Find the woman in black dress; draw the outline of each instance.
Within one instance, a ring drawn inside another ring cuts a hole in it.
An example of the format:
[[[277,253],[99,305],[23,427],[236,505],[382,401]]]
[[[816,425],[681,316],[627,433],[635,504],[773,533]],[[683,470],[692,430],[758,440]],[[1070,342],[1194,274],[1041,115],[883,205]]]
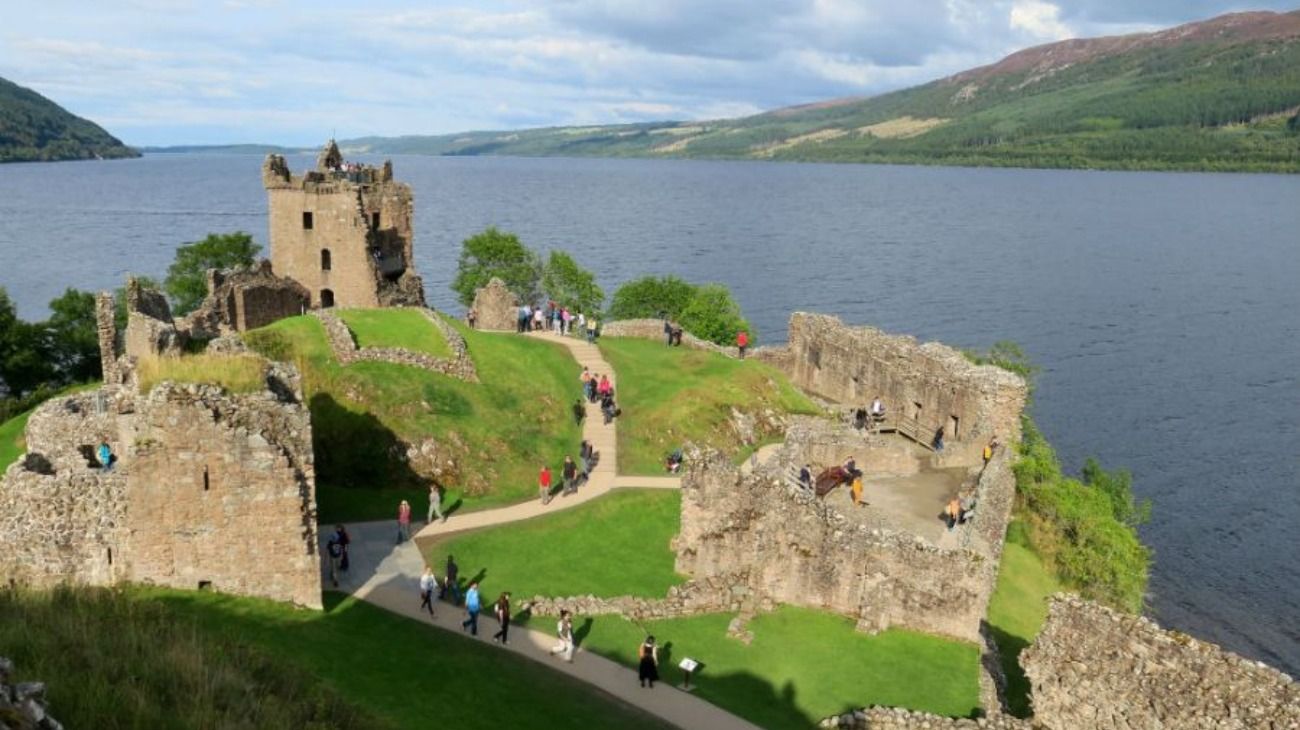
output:
[[[647,637],[638,650],[639,664],[639,677],[641,686],[653,688],[654,684],[659,678],[657,667],[658,660],[657,649],[653,635]]]

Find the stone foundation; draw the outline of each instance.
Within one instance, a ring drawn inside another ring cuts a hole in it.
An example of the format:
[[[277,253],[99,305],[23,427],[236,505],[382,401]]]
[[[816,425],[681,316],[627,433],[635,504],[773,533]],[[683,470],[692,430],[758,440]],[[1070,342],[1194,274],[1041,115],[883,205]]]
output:
[[[402,348],[387,348],[359,347],[347,325],[334,312],[327,310],[314,310],[311,314],[321,321],[333,353],[340,364],[347,365],[362,361],[373,361],[415,367],[457,378],[469,382],[478,382],[476,369],[464,338],[452,327],[430,310],[420,307],[418,309],[443,336],[453,353],[453,358],[443,358]]]

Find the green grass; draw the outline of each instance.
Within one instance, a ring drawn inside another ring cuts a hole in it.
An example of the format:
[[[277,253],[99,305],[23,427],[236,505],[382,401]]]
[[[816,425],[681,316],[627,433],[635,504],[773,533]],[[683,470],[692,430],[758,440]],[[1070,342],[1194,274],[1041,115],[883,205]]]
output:
[[[1008,531],[1008,540],[1004,547],[997,585],[989,606],[988,619],[1001,654],[1002,666],[1008,680],[1007,699],[1010,711],[1018,717],[1028,717],[1030,713],[1029,697],[1030,685],[1018,662],[1019,653],[1033,642],[1047,617],[1047,597],[1062,589],[1061,585],[1031,550],[1023,544],[1023,525],[1014,522]]]
[[[664,681],[678,685],[682,676],[677,664],[687,656],[704,664],[693,680],[699,697],[768,729],[807,728],[826,716],[873,704],[907,707],[952,716],[970,716],[978,707],[978,649],[974,645],[898,630],[871,635],[855,631],[852,620],[816,610],[786,606],[756,617],[749,625],[755,640],[748,646],[725,635],[731,614],[713,614],[638,624],[616,617],[576,617],[575,632],[581,646],[633,668],[636,664],[636,649],[647,634],[653,634],[660,647],[660,674]],[[553,630],[553,619],[539,618],[532,621]]]
[[[631,474],[663,474],[663,457],[686,441],[712,446],[733,454],[745,447],[729,424],[731,408],[753,414],[766,409],[789,413],[818,413],[816,406],[773,367],[753,360],[741,361],[704,351],[665,347],[662,342],[635,338],[601,338],[600,349],[618,375],[618,401],[623,411],[618,428],[619,472]],[[760,442],[772,436],[775,429],[759,424],[757,438]]]
[[[414,309],[343,309],[337,311],[338,316],[348,325],[360,347],[393,348],[403,348],[439,357],[449,358],[453,355],[446,340],[424,315]]]
[[[0,474],[26,451],[24,431],[28,419],[33,411],[28,411],[12,418],[0,425]]]
[[[321,520],[325,522],[393,518],[399,499],[410,499],[417,515],[425,511],[428,479],[420,476],[405,458],[406,446],[431,438],[438,446],[439,480],[447,490],[443,505],[473,510],[517,501],[535,495],[535,476],[541,462],[558,469],[566,453],[575,456],[582,436],[568,409],[576,392],[578,367],[569,352],[558,345],[515,335],[470,331],[454,322],[466,340],[481,382],[471,383],[417,368],[374,362],[360,362],[343,368],[332,356],[319,322],[313,317],[294,317],[246,334],[251,346],[272,358],[296,361],[304,375],[304,387],[311,406]]]
[[[674,556],[669,544],[679,527],[680,493],[674,490],[620,490],[587,504],[540,518],[457,536],[433,546],[427,553],[430,565],[443,566],[449,553],[455,556],[464,576],[485,572],[481,587],[486,596],[509,590],[517,597],[594,595],[605,597],[628,595],[662,599],[670,587],[683,581],[673,570]]]
[[[418,727],[496,728],[577,728],[598,727],[665,728],[661,722],[538,664],[505,656],[489,645],[435,629],[355,600],[327,594],[325,613],[301,610],[268,601],[211,594],[138,588],[104,601],[106,590],[67,592],[75,611],[42,609],[40,599],[13,600],[13,593],[0,593],[0,643],[25,676],[49,681],[53,713],[69,727],[122,728],[239,727],[273,728]],[[216,698],[260,719],[250,721],[236,716],[229,721],[188,713],[189,708],[210,702],[201,692],[208,683],[217,686]],[[295,704],[322,717],[316,723],[269,714],[279,704]],[[155,709],[135,723],[125,711],[132,702]],[[358,719],[349,723],[334,722],[349,705]],[[176,707],[188,712],[175,720],[169,715]],[[100,605],[120,608],[101,613]],[[43,630],[30,631],[36,620]],[[197,695],[188,683],[199,683]]]

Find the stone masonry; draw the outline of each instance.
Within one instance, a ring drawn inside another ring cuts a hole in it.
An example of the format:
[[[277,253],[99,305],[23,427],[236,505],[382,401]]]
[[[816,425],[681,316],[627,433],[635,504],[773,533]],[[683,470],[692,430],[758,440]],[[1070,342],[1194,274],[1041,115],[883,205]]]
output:
[[[333,353],[340,364],[346,365],[361,361],[372,361],[416,367],[457,378],[469,382],[478,382],[476,369],[463,336],[431,310],[422,307],[417,309],[442,334],[453,354],[452,358],[444,358],[403,348],[389,348],[359,347],[351,331],[343,320],[328,310],[314,310],[312,315],[321,321]]]
[[[1123,614],[1072,595],[1056,595],[1051,602],[1048,619],[1033,645],[1020,656],[1031,685],[1035,721],[1052,730],[1072,730],[1076,728],[1163,728],[1183,730],[1288,730],[1300,727],[1300,684],[1281,672],[1178,632],[1164,630],[1147,618]]]
[[[212,270],[207,271],[208,294],[201,306],[185,318],[181,328],[189,331],[192,337],[208,339],[237,332],[243,332],[270,324],[281,319],[302,314],[311,306],[310,292],[299,283],[289,278],[274,275],[270,261],[263,259],[252,266],[224,271]]]
[[[0,656],[0,730],[62,730],[63,726],[48,713],[48,707],[45,697],[46,687],[43,682],[28,682],[12,683],[11,676],[14,672],[14,664],[10,659]]]
[[[501,279],[493,277],[485,287],[481,287],[476,290],[472,307],[477,317],[476,328],[491,331],[515,331],[517,328],[519,301],[518,297],[510,291]]]
[[[378,167],[345,163],[337,146],[331,141],[321,152],[316,169],[299,176],[292,175],[283,156],[269,155],[263,164],[262,177],[268,196],[269,239],[274,270],[309,289],[312,307],[369,307],[424,304],[423,284],[413,269],[413,198],[410,186],[393,180],[391,162]]]

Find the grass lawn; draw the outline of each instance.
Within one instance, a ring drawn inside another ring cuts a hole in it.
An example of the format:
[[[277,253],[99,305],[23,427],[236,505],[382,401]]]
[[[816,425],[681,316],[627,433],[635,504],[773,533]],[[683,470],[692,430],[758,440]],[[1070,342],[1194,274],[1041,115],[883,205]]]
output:
[[[509,589],[516,597],[592,595],[606,597],[628,595],[662,599],[670,587],[684,580],[673,571],[674,556],[669,543],[679,529],[680,493],[675,490],[618,490],[587,504],[540,518],[451,537],[425,551],[429,562],[440,572],[448,554],[455,555],[462,574],[468,577],[486,571],[481,586],[484,595],[494,595]]]
[[[968,716],[978,708],[978,649],[974,645],[894,629],[873,636],[855,631],[852,620],[822,611],[786,606],[770,614],[759,615],[748,625],[755,638],[749,646],[726,636],[730,614],[713,614],[638,624],[613,616],[577,617],[574,630],[581,646],[631,667],[636,666],[636,649],[647,634],[653,634],[660,646],[660,672],[663,680],[678,685],[682,676],[677,664],[687,656],[704,664],[693,679],[698,696],[768,729],[807,729],[826,716],[873,704],[907,707],[952,716]],[[532,621],[553,631],[553,618],[537,618]]]
[[[419,312],[412,309],[337,309],[337,314],[348,326],[360,347],[403,348],[439,357],[451,358],[452,354],[450,347],[441,333]]]
[[[25,676],[49,681],[53,714],[70,727],[398,728],[587,728],[591,727],[666,728],[661,722],[539,664],[506,656],[489,645],[435,629],[357,601],[327,594],[325,613],[299,610],[273,602],[206,593],[135,588],[116,594],[127,609],[100,616],[95,609],[108,590],[71,594],[89,610],[36,612],[13,605],[12,594],[0,594],[0,644]],[[232,705],[252,717],[200,715],[190,707],[210,700]],[[285,703],[299,704],[308,717],[269,715],[270,709]],[[134,703],[155,708],[136,723],[123,710]],[[212,684],[214,691],[196,695],[178,674],[194,677],[200,691]],[[29,631],[28,615],[41,619],[42,632]],[[331,722],[350,709],[356,719],[349,723]],[[134,619],[143,613],[162,617],[146,623]],[[161,642],[154,634],[160,626],[171,627]],[[173,719],[177,707],[188,714]]]
[[[1029,702],[1030,686],[1018,662],[1019,653],[1035,639],[1047,616],[1047,598],[1063,588],[1030,549],[1015,541],[1022,529],[1014,522],[1008,531],[1008,539],[1004,547],[997,585],[990,603],[988,618],[1001,654],[1003,669],[1008,679],[1008,705],[1012,713],[1020,717],[1027,717],[1030,711]]]
[[[767,409],[790,413],[818,413],[816,406],[773,367],[753,360],[741,361],[704,351],[666,347],[660,342],[642,338],[600,338],[600,349],[618,375],[618,401],[624,412],[618,423],[619,473],[636,474],[663,474],[663,456],[688,441],[734,453],[744,448],[728,423],[732,407],[751,414]],[[760,427],[757,437],[760,441],[773,435]]]
[[[332,356],[319,321],[311,317],[294,317],[246,334],[249,344],[270,357],[297,362],[304,375],[304,388],[311,405],[321,521],[325,522],[393,518],[399,499],[408,498],[418,516],[425,511],[428,480],[419,476],[405,458],[405,444],[420,444],[428,437],[438,444],[434,461],[443,468],[444,508],[459,504],[459,509],[473,510],[512,502],[535,495],[535,475],[543,462],[558,470],[566,453],[576,455],[582,434],[568,412],[579,368],[568,351],[555,344],[509,334],[469,331],[455,323],[467,340],[481,383],[469,383],[413,367],[363,361],[343,368]]]
[[[180,383],[212,383],[220,386],[230,393],[243,394],[261,391],[266,387],[266,363],[260,358],[247,355],[219,355],[203,353],[172,356],[150,356],[142,358],[136,366],[140,393],[147,393],[164,380]]]
[[[0,424],[0,474],[26,451],[24,429],[32,411],[27,411]]]

